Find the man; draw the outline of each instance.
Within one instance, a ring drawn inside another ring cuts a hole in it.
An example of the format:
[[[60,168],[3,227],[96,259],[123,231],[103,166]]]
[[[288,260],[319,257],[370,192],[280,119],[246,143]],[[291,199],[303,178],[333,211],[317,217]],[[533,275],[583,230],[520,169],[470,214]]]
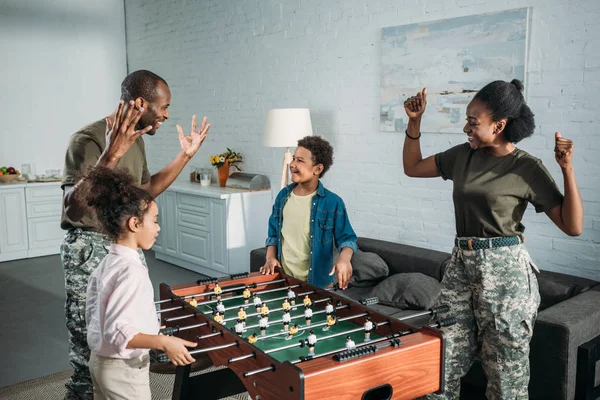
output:
[[[109,242],[100,232],[91,214],[78,198],[78,176],[90,166],[104,166],[110,168],[126,168],[138,184],[155,198],[171,184],[200,147],[210,127],[205,117],[200,127],[196,131],[196,116],[192,120],[192,131],[189,136],[185,136],[181,127],[177,125],[181,150],[172,162],[151,177],[147,165],[143,134],[154,135],[162,123],[169,118],[168,108],[170,104],[171,94],[166,81],[150,71],[141,70],[129,74],[121,84],[121,100],[117,110],[105,118],[87,125],[71,136],[66,153],[64,173],[62,185],[64,195],[61,227],[68,231],[61,247],[61,257],[65,275],[66,297],[66,318],[69,335],[69,358],[75,374],[66,382],[67,390],[66,399],[93,399],[93,393],[88,364],[90,352],[87,342],[85,315],[86,291],[89,277],[107,253]],[[145,260],[140,250],[141,261],[145,264]]]

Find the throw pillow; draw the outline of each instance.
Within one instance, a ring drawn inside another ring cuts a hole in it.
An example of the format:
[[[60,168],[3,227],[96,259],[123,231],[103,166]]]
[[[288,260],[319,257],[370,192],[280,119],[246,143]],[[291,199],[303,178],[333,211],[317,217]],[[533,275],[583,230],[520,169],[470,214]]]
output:
[[[402,273],[392,275],[380,283],[370,292],[369,296],[375,296],[379,298],[379,303],[385,305],[403,309],[423,310],[431,308],[435,304],[440,292],[440,282],[429,276],[419,273]]]
[[[389,275],[389,269],[387,265],[380,256],[375,253],[364,252],[359,249],[353,255],[351,260],[353,271],[353,275],[349,282],[351,286],[360,287],[370,287],[376,284]]]

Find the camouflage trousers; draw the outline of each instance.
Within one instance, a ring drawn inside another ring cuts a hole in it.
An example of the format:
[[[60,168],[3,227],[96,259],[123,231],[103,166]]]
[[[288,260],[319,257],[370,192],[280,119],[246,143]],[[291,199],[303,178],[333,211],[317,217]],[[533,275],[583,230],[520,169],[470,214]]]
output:
[[[451,260],[445,272],[438,304],[448,304],[452,315],[457,318],[457,324],[443,329],[446,337],[445,392],[440,395],[428,395],[427,399],[458,399],[460,394],[460,380],[469,370],[475,360],[480,360],[488,380],[486,395],[488,400],[505,399],[528,399],[529,367],[529,346],[540,300],[539,290],[536,277],[533,271],[529,254],[523,244],[518,245],[473,251],[454,248]]]
[[[66,317],[66,324],[69,334],[69,359],[74,372],[66,383],[67,391],[65,399],[69,400],[76,399],[93,399],[93,391],[92,382],[88,366],[90,351],[87,341],[87,332],[85,318],[85,306],[88,281],[90,276],[107,254],[111,242],[103,235],[96,232],[79,229],[71,229],[67,233],[61,246],[61,256],[65,277],[66,301],[65,305]],[[143,253],[139,250],[142,262],[146,265]]]

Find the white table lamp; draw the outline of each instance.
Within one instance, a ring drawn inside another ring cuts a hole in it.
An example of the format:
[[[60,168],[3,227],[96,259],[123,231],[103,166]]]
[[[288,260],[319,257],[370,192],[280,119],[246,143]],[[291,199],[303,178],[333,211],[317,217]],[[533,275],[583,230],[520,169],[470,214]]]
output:
[[[281,188],[287,185],[289,177],[289,164],[291,163],[293,155],[290,151],[290,147],[296,147],[298,140],[307,136],[312,136],[313,133],[309,109],[272,109],[267,111],[263,139],[263,145],[266,147],[283,147],[287,148],[284,157],[282,169]]]

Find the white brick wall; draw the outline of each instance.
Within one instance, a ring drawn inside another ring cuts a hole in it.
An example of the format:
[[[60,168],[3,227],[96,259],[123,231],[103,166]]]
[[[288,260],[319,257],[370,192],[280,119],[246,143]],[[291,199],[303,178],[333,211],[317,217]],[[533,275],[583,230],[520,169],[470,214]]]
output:
[[[351,221],[359,235],[447,251],[451,249],[454,225],[450,183],[438,180],[418,180],[403,176],[401,155],[403,134],[379,133],[380,28],[385,27],[531,6],[530,59],[526,85],[529,101],[536,115],[537,135],[521,144],[524,149],[541,158],[562,188],[562,177],[553,157],[553,133],[558,130],[576,142],[575,168],[585,205],[585,230],[579,238],[569,238],[552,225],[547,217],[528,210],[525,219],[528,248],[541,268],[600,279],[600,128],[600,104],[597,100],[600,87],[600,2],[596,0],[563,1],[559,0],[437,0],[417,1],[395,0],[288,0],[224,0],[183,2],[155,0],[126,0],[126,24],[129,70],[149,68],[166,78],[172,90],[172,118],[147,144],[151,171],[159,170],[179,151],[175,123],[188,126],[191,114],[208,115],[213,125],[206,143],[191,164],[208,167],[208,155],[222,151],[227,146],[243,151],[246,158],[243,169],[268,175],[274,187],[278,185],[282,150],[262,148],[261,141],[265,111],[271,108],[310,107],[314,132],[330,140],[335,147],[335,163],[323,183],[343,197],[350,212]],[[426,156],[464,141],[464,135],[425,133],[421,142]]]

